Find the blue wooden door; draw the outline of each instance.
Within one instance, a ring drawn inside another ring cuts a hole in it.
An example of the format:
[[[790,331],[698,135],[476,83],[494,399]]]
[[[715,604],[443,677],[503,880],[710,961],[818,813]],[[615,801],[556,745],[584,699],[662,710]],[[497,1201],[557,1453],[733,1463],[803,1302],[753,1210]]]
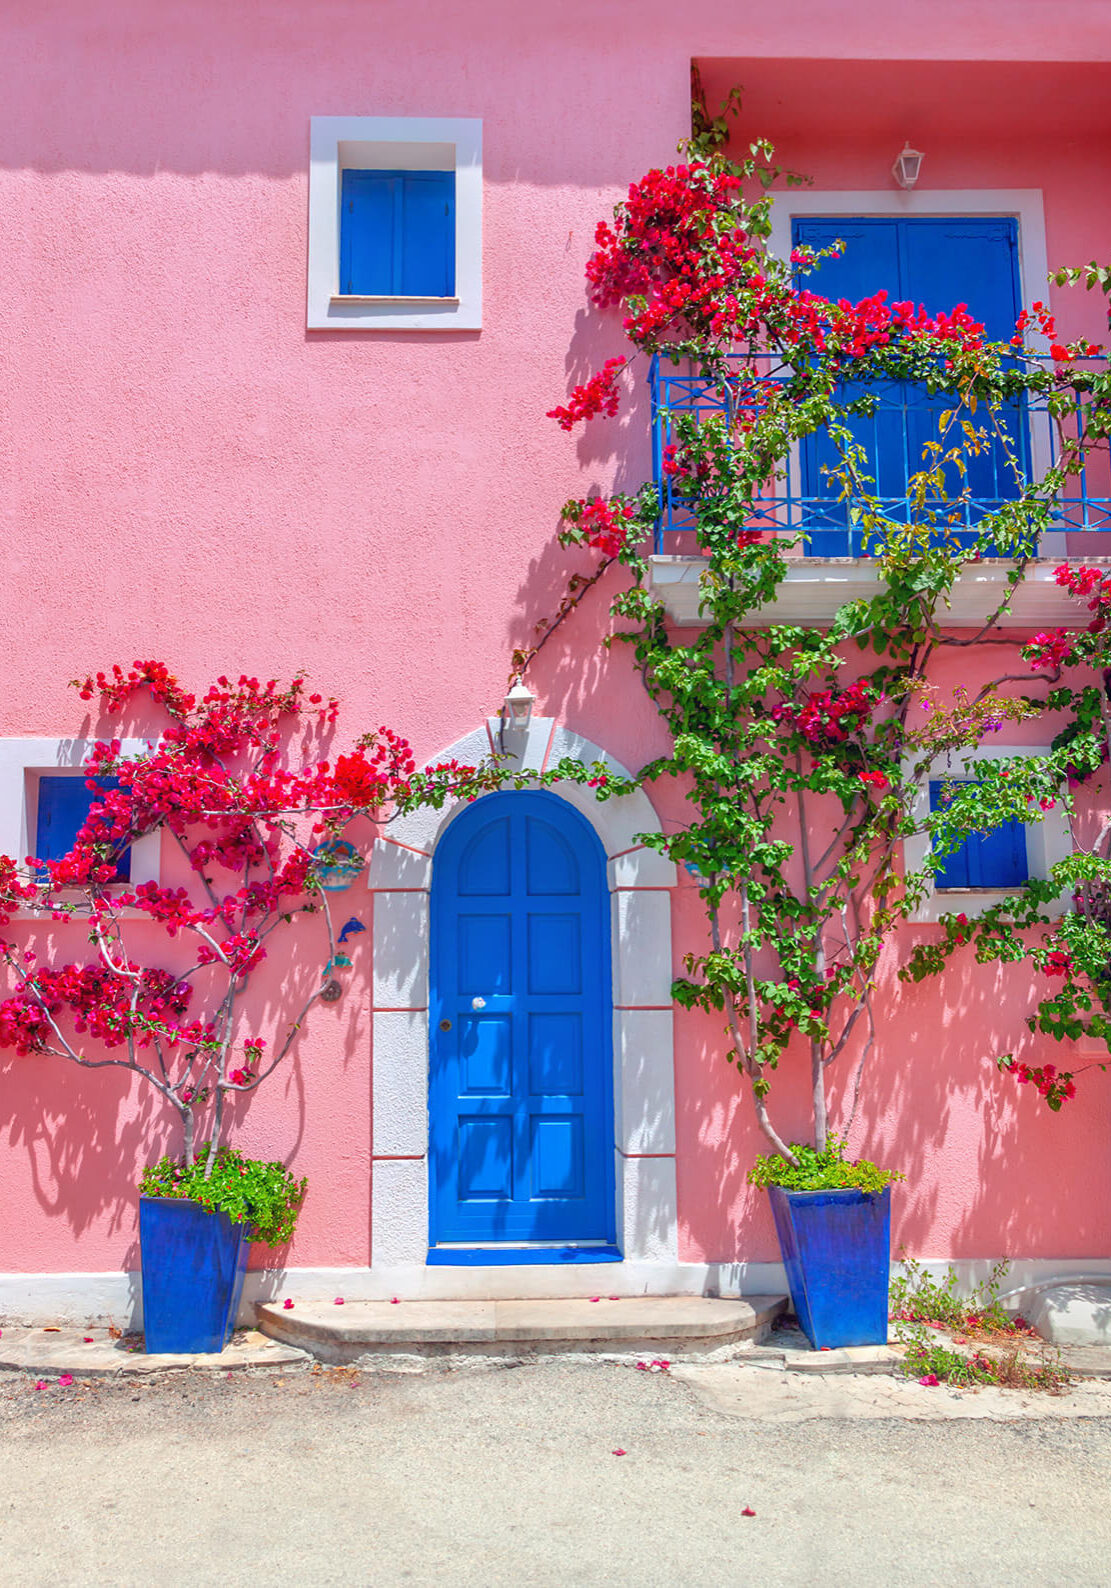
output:
[[[451,824],[437,850],[433,873],[430,1080],[430,1168],[431,1244],[452,1243],[607,1242],[614,1234],[609,912],[604,853],[588,824],[570,806],[547,792],[520,792],[489,795],[468,808]]]
[[[1020,307],[1016,221],[1004,217],[840,218],[797,219],[793,223],[793,242],[824,249],[839,239],[846,245],[840,258],[825,260],[806,284],[826,297],[854,302],[885,289],[891,302],[910,300],[931,312],[950,310],[963,301],[992,341],[1010,339]],[[924,444],[937,440],[939,415],[955,406],[952,395],[929,396],[923,387],[881,381],[867,386],[847,382],[841,389],[845,401],[869,391],[880,400],[875,416],[850,419],[849,427],[868,455],[878,495],[891,518],[904,519],[908,477],[922,470]],[[805,515],[811,555],[859,554],[859,531],[850,532],[846,503],[836,501],[838,488],[822,470],[838,468],[840,457],[823,430],[804,440],[801,450],[802,495],[809,503]],[[1002,444],[995,440],[967,459],[968,488],[974,503],[964,513],[970,530],[989,508],[1016,496],[1020,487]],[[1028,442],[1024,410],[1018,403],[1005,412],[1004,420],[1021,468],[1027,464]],[[963,483],[951,465],[945,482],[948,497],[960,496]],[[940,499],[931,505],[940,522],[945,519],[946,505]],[[970,420],[991,430],[985,414]]]

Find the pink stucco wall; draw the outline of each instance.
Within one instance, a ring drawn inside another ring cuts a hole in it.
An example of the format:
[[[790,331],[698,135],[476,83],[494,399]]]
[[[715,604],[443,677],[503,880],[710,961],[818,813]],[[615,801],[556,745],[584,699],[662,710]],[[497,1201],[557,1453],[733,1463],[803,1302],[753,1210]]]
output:
[[[586,312],[581,273],[596,222],[646,166],[667,161],[686,128],[689,60],[704,59],[708,79],[746,83],[751,127],[782,139],[784,157],[829,187],[881,187],[904,136],[927,149],[926,186],[1044,188],[1051,262],[1106,252],[1108,12],[1086,4],[949,0],[844,9],[809,0],[761,8],[707,0],[694,15],[659,0],[576,0],[542,14],[500,0],[228,5],[49,0],[9,6],[0,22],[7,116],[0,138],[0,273],[8,309],[3,383],[4,553],[8,592],[0,735],[55,735],[84,730],[67,679],[116,659],[161,655],[192,685],[224,670],[286,675],[304,664],[321,687],[342,694],[350,733],[387,720],[428,756],[468,731],[501,700],[509,650],[549,606],[566,570],[551,538],[564,499],[647,472],[647,426],[628,419],[572,441],[542,416],[570,382],[617,347],[617,329]],[[1086,1255],[1108,1251],[1108,1105],[1097,1077],[1064,1120],[996,1080],[981,1058],[1002,1002],[1022,995],[1000,972],[981,971],[939,993],[892,986],[873,1074],[875,1105],[859,1144],[908,1169],[900,1235],[921,1252]],[[304,321],[308,117],[314,114],[462,115],[484,118],[486,306],[481,334],[306,333]],[[135,1267],[134,1164],[147,1153],[149,1104],[112,1081],[0,1055],[0,1269],[35,1271]],[[252,1108],[239,1139],[248,1150],[286,1157],[314,1183],[290,1261],[309,1266],[370,1261],[368,933],[344,1002],[315,1012],[300,1060]],[[767,1213],[742,1182],[756,1143],[711,1024],[678,1016],[677,1081],[682,1255],[693,1259],[775,1255]],[[537,674],[545,710],[637,766],[660,746],[659,729],[620,655],[597,650],[597,602],[567,647],[552,646]],[[700,929],[692,889],[675,898],[679,949]]]

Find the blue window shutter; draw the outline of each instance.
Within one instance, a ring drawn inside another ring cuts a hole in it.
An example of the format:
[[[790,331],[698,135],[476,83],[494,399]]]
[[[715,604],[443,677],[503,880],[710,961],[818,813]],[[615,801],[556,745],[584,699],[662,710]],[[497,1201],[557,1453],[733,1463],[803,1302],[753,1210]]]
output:
[[[966,889],[970,886],[969,855],[969,840],[966,840],[958,849],[945,857],[942,870],[936,874],[934,888],[945,889]],[[948,780],[930,781],[929,789],[930,809],[936,810],[946,803],[944,792]]]
[[[909,300],[932,313],[966,303],[973,318],[983,322],[990,340],[1009,339],[1020,304],[1016,221],[1000,217],[911,217],[897,218],[813,217],[792,221],[792,243],[824,248],[841,238],[846,248],[840,258],[827,260],[802,284],[825,297],[854,301],[886,289],[889,301]],[[939,414],[953,407],[952,395],[929,396],[921,387],[879,382],[870,389],[880,398],[880,409],[872,419],[852,417],[848,426],[874,466],[877,495],[891,504],[896,517],[906,496],[908,475],[922,470],[924,445],[937,439]],[[840,466],[837,452],[824,429],[803,440],[801,451],[801,494],[812,503],[807,510],[808,549],[812,555],[842,555],[859,551],[861,536],[851,530],[846,506],[821,470]],[[1019,487],[1002,443],[995,442],[967,459],[969,492],[974,501],[1006,501],[1016,497]],[[1020,401],[1008,407],[1007,422],[1021,469],[1027,464],[1028,428]],[[946,477],[949,495],[959,496],[965,481],[950,467]],[[865,388],[849,382],[842,389],[842,401],[858,397]],[[973,525],[980,510],[972,509]]]
[[[453,296],[455,271],[455,172],[406,172],[403,184],[404,204],[401,251],[400,294],[408,296]]]
[[[59,860],[69,853],[96,797],[87,787],[85,777],[45,776],[39,777],[35,858],[42,860]],[[116,866],[116,880],[125,881],[130,878],[130,847],[119,856]],[[104,789],[117,788],[120,784],[117,778],[98,779],[98,786]]]
[[[394,263],[398,186],[393,173],[348,169],[342,172],[340,246],[340,283],[343,294],[388,295],[394,293]]]
[[[1011,820],[985,834],[971,833],[957,850],[945,858],[942,870],[935,877],[935,887],[939,889],[1001,888],[1018,886],[1029,877],[1025,825],[1017,820]],[[941,780],[929,782],[930,810],[937,810],[944,802],[944,788],[955,780]]]
[[[455,295],[455,173],[451,171],[398,171],[347,169],[342,172],[340,244],[340,289],[345,295],[430,297]]]

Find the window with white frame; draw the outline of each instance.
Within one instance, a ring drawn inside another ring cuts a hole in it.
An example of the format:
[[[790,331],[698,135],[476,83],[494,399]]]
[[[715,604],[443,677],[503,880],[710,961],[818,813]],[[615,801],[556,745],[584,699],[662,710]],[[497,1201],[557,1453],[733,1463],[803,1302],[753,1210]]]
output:
[[[22,867],[29,856],[42,860],[58,859],[67,853],[96,795],[88,789],[85,763],[94,743],[90,740],[51,738],[0,738],[0,851]],[[157,832],[137,840],[117,861],[117,882],[135,884],[159,880],[161,837]],[[136,756],[148,747],[142,740],[124,740],[120,746],[123,756]]]
[[[930,921],[951,913],[977,913],[1005,899],[1028,878],[1047,879],[1051,867],[1072,852],[1067,818],[1059,803],[1034,823],[1009,821],[987,833],[970,835],[955,852],[945,857],[926,897],[912,915],[913,920]],[[954,785],[974,782],[977,761],[1046,755],[1049,746],[983,745],[950,757],[940,757],[928,770],[919,787],[913,813],[917,825],[922,827],[929,813],[944,803]],[[929,855],[929,837],[921,831],[904,841],[904,859],[908,873],[924,867]]]
[[[309,196],[308,329],[472,330],[481,328],[482,122],[473,118],[333,117],[312,117]]]

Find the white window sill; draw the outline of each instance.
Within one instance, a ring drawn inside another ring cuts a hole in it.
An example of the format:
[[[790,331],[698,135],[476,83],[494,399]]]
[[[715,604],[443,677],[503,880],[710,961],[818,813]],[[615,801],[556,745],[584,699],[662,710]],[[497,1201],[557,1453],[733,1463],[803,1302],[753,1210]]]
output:
[[[331,304],[340,306],[351,305],[395,304],[402,305],[435,305],[458,306],[460,300],[456,297],[438,296],[365,295],[351,294],[333,294],[330,299]]]

